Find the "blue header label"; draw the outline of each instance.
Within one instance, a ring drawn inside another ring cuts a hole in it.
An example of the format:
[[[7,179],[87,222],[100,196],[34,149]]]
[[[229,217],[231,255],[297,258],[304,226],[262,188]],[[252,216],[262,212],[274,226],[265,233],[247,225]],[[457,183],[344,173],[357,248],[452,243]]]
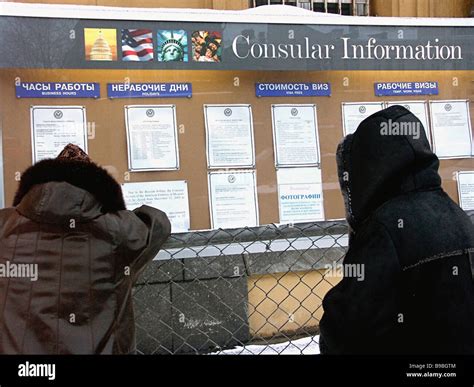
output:
[[[256,83],[256,97],[284,97],[307,96],[331,96],[331,88],[329,83]]]
[[[89,83],[67,82],[23,82],[16,86],[16,97],[19,98],[100,98],[100,87],[99,83]]]
[[[426,81],[428,82],[382,82],[374,84],[375,92],[375,96],[396,96],[419,95],[438,95],[439,91],[438,82]]]
[[[192,98],[192,83],[110,83],[107,85],[108,97],[111,98]]]

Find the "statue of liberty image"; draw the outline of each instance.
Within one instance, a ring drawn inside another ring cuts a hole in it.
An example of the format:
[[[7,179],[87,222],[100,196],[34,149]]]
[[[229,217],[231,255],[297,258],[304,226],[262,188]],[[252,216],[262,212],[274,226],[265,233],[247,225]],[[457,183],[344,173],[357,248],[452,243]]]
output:
[[[188,62],[187,45],[187,33],[183,30],[176,31],[168,30],[158,31],[158,57],[159,61],[166,62],[177,61],[181,61]]]

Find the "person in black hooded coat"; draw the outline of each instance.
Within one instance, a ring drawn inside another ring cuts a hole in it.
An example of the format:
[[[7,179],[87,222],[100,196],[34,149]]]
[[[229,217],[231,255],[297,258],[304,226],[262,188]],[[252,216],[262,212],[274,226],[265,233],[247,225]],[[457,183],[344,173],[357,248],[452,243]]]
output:
[[[439,160],[431,150],[421,122],[403,106],[392,106],[365,119],[354,134],[348,135],[338,147],[337,158],[339,179],[345,202],[347,218],[350,227],[349,248],[344,260],[344,265],[363,265],[364,279],[346,276],[327,293],[323,301],[324,314],[320,323],[320,347],[323,354],[474,354],[474,290],[472,268],[474,249],[474,227],[465,213],[443,190],[438,172]],[[411,128],[413,135],[391,135],[382,131],[388,125]]]

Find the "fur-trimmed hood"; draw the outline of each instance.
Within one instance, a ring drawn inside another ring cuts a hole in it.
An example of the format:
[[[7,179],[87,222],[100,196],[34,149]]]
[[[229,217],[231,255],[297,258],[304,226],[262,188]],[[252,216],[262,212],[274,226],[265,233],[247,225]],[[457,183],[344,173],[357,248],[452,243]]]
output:
[[[91,194],[100,205],[102,213],[114,212],[126,209],[120,185],[115,180],[106,170],[94,163],[83,162],[74,160],[62,159],[45,159],[28,168],[22,175],[19,187],[14,197],[13,206],[18,206],[23,199],[34,186],[52,182],[64,182],[81,189]]]

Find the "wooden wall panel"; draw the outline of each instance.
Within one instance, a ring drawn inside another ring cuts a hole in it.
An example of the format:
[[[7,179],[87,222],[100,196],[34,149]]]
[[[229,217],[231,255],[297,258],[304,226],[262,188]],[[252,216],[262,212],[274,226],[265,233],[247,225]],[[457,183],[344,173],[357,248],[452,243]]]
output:
[[[194,8],[213,9],[234,10],[245,9],[249,8],[249,0],[180,0],[176,1],[162,0],[40,0],[14,0],[11,2],[32,3],[63,4],[90,5],[124,7],[155,8]]]
[[[250,7],[251,1],[252,0],[213,0],[213,8],[216,9],[237,10],[247,9]]]
[[[411,17],[469,17],[471,8],[474,4],[474,0],[452,0],[448,1],[444,0],[371,0],[371,15],[378,16]]]
[[[474,0],[371,0],[370,5],[371,9],[370,12],[372,16],[417,17],[469,17],[471,8],[474,4]],[[182,0],[178,1],[160,0],[48,0],[8,0],[12,2],[31,3],[66,4],[110,6],[123,7],[168,8],[193,8],[235,10],[245,9],[249,8],[249,0]]]

